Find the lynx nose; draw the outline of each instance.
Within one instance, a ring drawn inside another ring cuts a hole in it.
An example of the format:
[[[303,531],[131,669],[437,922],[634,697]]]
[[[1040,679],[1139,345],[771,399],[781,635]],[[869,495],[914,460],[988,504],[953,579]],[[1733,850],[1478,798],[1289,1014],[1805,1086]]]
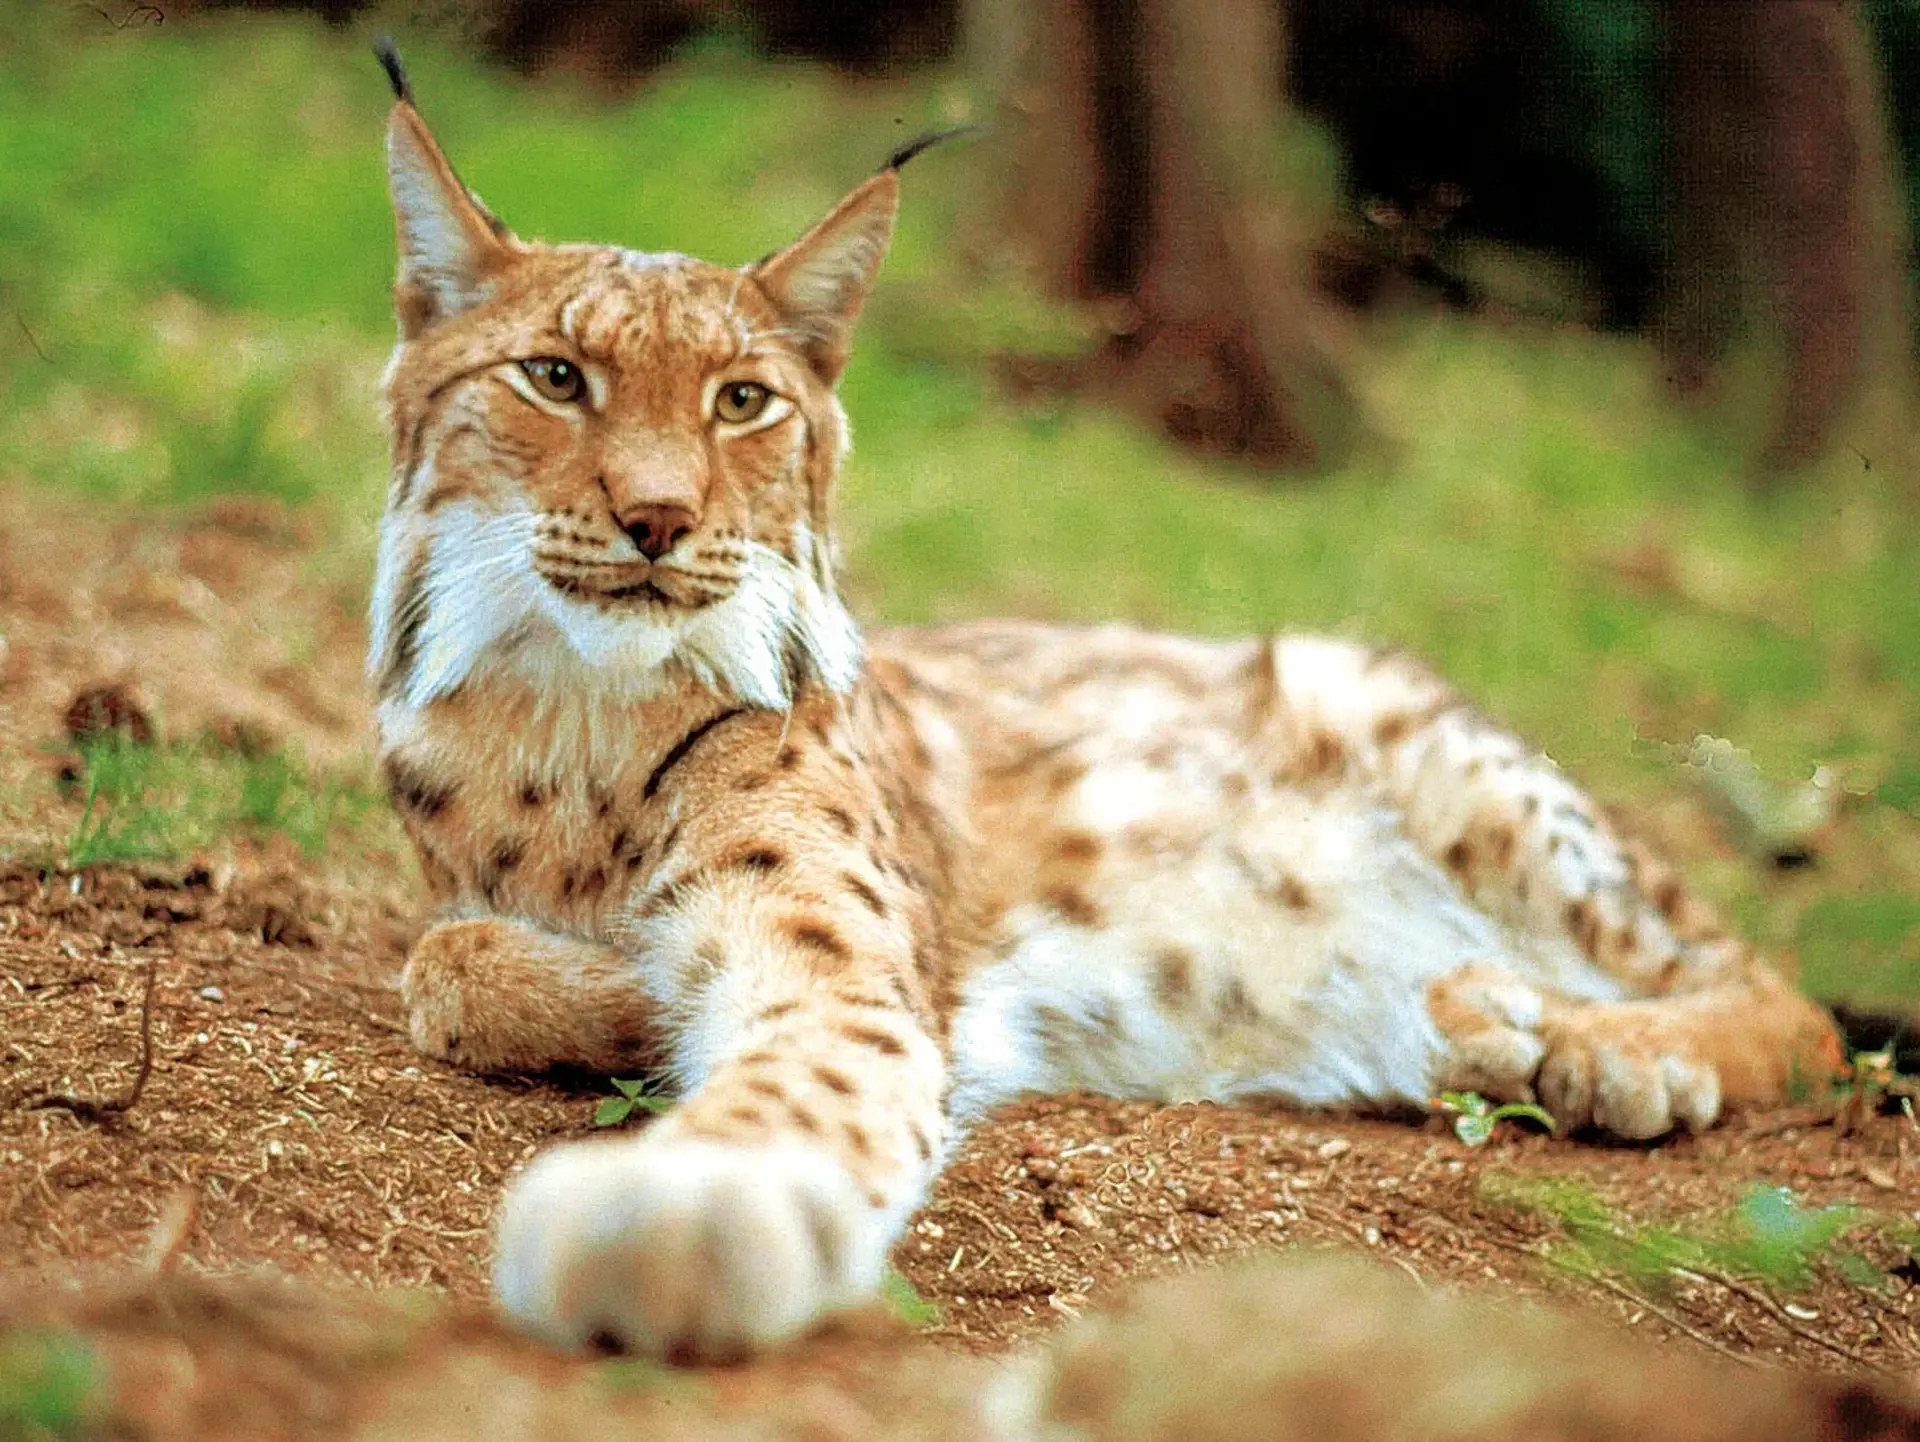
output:
[[[673,504],[650,504],[634,508],[618,517],[621,525],[641,553],[650,561],[656,560],[693,529],[695,518],[691,509]]]

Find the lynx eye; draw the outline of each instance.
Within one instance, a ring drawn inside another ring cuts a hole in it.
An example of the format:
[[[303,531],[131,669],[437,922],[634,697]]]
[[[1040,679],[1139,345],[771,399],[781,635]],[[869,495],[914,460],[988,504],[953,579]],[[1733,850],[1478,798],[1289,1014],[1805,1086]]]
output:
[[[723,422],[737,424],[751,421],[763,414],[773,394],[765,387],[754,382],[738,381],[722,385],[715,400],[714,411],[716,418]]]
[[[521,361],[521,368],[541,396],[556,403],[571,403],[579,401],[585,393],[584,377],[578,367],[565,359],[554,357],[538,357]]]

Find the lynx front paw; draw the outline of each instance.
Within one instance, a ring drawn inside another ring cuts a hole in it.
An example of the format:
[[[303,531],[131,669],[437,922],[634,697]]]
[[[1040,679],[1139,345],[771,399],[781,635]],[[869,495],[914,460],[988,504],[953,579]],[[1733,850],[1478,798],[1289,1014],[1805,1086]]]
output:
[[[448,922],[428,930],[413,947],[401,979],[411,1040],[425,1054],[476,1071],[531,1071],[563,1062],[609,1072],[651,1069],[655,1055],[651,1004],[622,954],[610,948],[499,918]]]
[[[798,1333],[823,1313],[874,1294],[879,1284],[892,1228],[847,1172],[829,1157],[795,1146],[750,1146],[663,1138],[561,1146],[538,1157],[510,1186],[501,1211],[494,1285],[503,1307],[534,1333],[565,1347],[606,1339],[638,1352],[712,1360],[732,1359]]]
[[[417,1049],[431,1057],[481,1071],[508,1064],[500,1055],[500,1039],[490,1034],[483,1011],[468,1005],[468,994],[483,986],[487,957],[503,949],[498,934],[507,930],[496,922],[461,922],[433,927],[414,945],[402,974],[401,987],[411,1041]]]

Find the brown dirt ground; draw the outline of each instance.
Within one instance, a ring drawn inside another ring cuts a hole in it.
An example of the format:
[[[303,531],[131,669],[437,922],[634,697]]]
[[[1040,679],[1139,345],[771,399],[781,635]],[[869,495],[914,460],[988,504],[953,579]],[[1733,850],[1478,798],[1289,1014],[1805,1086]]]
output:
[[[1892,1117],[1845,1136],[1820,1109],[1740,1117],[1713,1133],[1653,1147],[1599,1147],[1512,1133],[1471,1152],[1438,1121],[1400,1123],[1234,1107],[1157,1107],[1077,1097],[1022,1102],[979,1128],[896,1253],[897,1265],[941,1316],[917,1334],[876,1315],[853,1319],[785,1356],[700,1376],[547,1356],[505,1334],[485,1310],[489,1211],[505,1177],[550,1139],[589,1134],[598,1083],[469,1077],[413,1055],[401,1029],[393,984],[411,932],[415,884],[388,849],[314,864],[289,847],[236,843],[187,863],[54,874],[0,862],[0,1328],[36,1320],[80,1327],[111,1363],[116,1397],[103,1436],[374,1435],[477,1434],[600,1437],[649,1416],[652,1436],[961,1436],[980,1429],[973,1405],[1001,1356],[1113,1301],[1136,1278],[1279,1245],[1369,1252],[1414,1278],[1573,1306],[1683,1353],[1920,1379],[1920,1267],[1890,1242],[1868,1247],[1890,1281],[1878,1297],[1829,1275],[1791,1302],[1703,1280],[1652,1297],[1546,1266],[1547,1224],[1487,1203],[1481,1185],[1490,1174],[1579,1178],[1637,1219],[1724,1210],[1757,1181],[1788,1185],[1806,1205],[1849,1203],[1920,1221],[1920,1133]],[[125,683],[171,737],[240,724],[331,765],[364,766],[368,721],[359,695],[360,599],[353,584],[315,581],[301,524],[269,506],[241,505],[103,530],[51,497],[0,494],[0,797],[0,842],[65,832],[73,807],[48,784],[69,699],[89,684]],[[94,1119],[40,1103],[49,1092],[101,1100],[125,1095],[139,1069],[143,1016],[151,1023],[151,1070],[135,1105]]]

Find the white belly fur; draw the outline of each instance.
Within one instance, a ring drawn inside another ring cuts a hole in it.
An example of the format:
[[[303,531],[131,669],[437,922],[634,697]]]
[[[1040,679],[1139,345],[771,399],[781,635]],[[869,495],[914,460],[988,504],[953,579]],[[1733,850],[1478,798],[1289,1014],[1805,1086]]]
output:
[[[1429,983],[1471,962],[1490,962],[1568,996],[1611,1001],[1624,993],[1563,937],[1534,934],[1475,907],[1447,874],[1408,841],[1395,814],[1359,788],[1309,792],[1281,789],[1241,801],[1231,818],[1184,816],[1199,839],[1178,856],[1102,862],[1090,888],[1104,914],[1096,926],[1077,925],[1039,903],[1020,907],[1005,919],[993,960],[971,974],[955,1024],[953,1115],[966,1120],[1020,1093],[1083,1089],[1111,1095],[1179,1101],[1272,1097],[1306,1105],[1423,1103],[1430,1095],[1443,1043],[1425,1007]],[[1282,876],[1302,882],[1312,904],[1304,909],[1278,905],[1262,879]],[[1170,999],[1161,976],[1170,952],[1190,958],[1191,987]]]

